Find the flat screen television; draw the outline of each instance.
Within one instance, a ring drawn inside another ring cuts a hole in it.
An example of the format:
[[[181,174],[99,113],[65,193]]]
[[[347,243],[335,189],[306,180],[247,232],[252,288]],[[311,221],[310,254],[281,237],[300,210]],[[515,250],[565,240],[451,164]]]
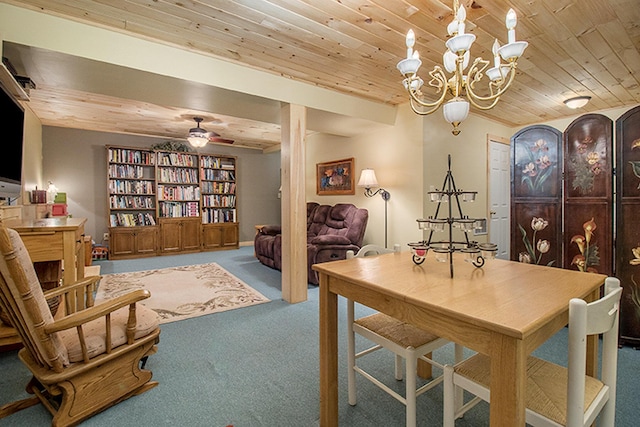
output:
[[[0,134],[0,197],[10,200],[18,197],[21,192],[24,125],[24,110],[20,103],[0,84],[0,128],[2,131]]]

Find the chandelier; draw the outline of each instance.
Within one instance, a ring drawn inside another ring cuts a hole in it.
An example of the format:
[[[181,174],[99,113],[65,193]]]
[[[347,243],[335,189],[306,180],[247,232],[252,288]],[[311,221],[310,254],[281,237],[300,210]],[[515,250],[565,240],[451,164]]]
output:
[[[428,100],[422,90],[425,81],[416,74],[422,63],[417,52],[413,49],[416,39],[413,30],[409,30],[406,37],[407,57],[397,64],[398,69],[404,77],[403,84],[409,94],[411,107],[414,112],[421,115],[431,114],[444,104],[443,109],[445,120],[453,125],[452,133],[457,136],[460,132],[458,126],[467,118],[470,105],[482,110],[488,110],[494,107],[513,82],[517,65],[517,59],[521,57],[528,43],[524,41],[515,41],[515,29],[517,18],[515,11],[511,8],[506,16],[506,27],[508,31],[508,43],[502,46],[495,40],[492,50],[494,58],[493,67],[489,68],[490,62],[479,57],[475,59],[465,75],[465,71],[469,65],[471,47],[476,38],[474,34],[465,34],[466,12],[464,6],[459,4],[459,0],[453,0],[453,13],[454,19],[447,27],[449,38],[445,44],[447,49],[443,55],[443,67],[437,64],[429,73],[430,79],[428,83],[439,97],[432,101]],[[476,86],[486,85],[486,89],[476,93]]]

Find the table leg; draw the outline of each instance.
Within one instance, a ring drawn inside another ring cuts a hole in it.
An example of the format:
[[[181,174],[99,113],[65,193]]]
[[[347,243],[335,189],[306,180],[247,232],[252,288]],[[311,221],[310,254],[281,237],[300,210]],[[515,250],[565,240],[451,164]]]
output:
[[[329,291],[329,279],[326,274],[320,273],[319,290],[319,334],[320,364],[319,368],[320,380],[320,427],[338,426],[338,331],[337,322],[338,300],[337,295]]]
[[[527,357],[523,341],[495,334],[492,338],[491,363],[491,381],[490,388],[491,392],[490,421],[490,426],[525,426],[526,365]]]

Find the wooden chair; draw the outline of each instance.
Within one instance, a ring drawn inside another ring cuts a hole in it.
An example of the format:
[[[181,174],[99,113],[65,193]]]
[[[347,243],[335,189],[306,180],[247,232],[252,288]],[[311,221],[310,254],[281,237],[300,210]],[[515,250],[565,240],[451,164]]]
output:
[[[411,427],[416,426],[416,398],[442,382],[442,376],[433,379],[417,389],[418,361],[420,359],[432,366],[442,369],[444,366],[432,360],[430,356],[433,351],[450,342],[409,324],[382,313],[375,313],[355,320],[355,309],[353,300],[347,300],[348,354],[348,393],[350,406],[356,405],[356,372],[360,374],[405,405],[406,409],[406,426]],[[357,364],[357,360],[379,349],[387,349],[395,354],[395,377],[398,381],[403,379],[402,360],[405,359],[405,397],[402,396]],[[399,252],[399,245],[395,251],[374,245],[366,245],[355,254],[351,251],[347,251],[347,259],[394,252]],[[357,353],[355,347],[355,337],[356,333],[372,341],[375,345]],[[462,359],[462,347],[456,345],[456,362]]]
[[[571,299],[569,307],[568,367],[563,367],[529,355],[527,362],[526,406],[526,421],[528,425],[582,427],[591,425],[599,414],[599,425],[613,427],[615,419],[619,305],[622,289],[617,278],[607,278],[605,282],[605,296],[597,301],[588,304],[580,299]],[[445,365],[445,376],[444,427],[453,427],[456,420],[475,404],[478,398],[490,402],[490,359],[486,356],[478,354],[454,366]],[[586,336],[603,334],[603,342],[600,379],[585,375],[586,365]],[[457,404],[453,394],[457,386],[478,396],[464,406]]]
[[[152,373],[139,365],[155,352],[160,332],[156,313],[136,303],[150,296],[148,291],[141,290],[95,305],[93,298],[98,276],[89,277],[69,286],[63,286],[43,293],[29,255],[18,233],[8,228],[0,220],[0,306],[18,332],[24,346],[17,354],[33,375],[26,387],[26,391],[37,396],[0,407],[0,419],[39,401],[52,413],[52,426],[73,425],[127,398],[144,392],[156,386],[157,382],[151,381]],[[54,320],[46,299],[59,296],[63,298],[64,310],[59,310]]]

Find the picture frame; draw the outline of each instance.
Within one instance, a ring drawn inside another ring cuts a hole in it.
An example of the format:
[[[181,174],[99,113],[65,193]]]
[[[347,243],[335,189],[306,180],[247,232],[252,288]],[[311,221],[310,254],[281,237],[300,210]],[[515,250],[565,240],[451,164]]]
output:
[[[317,164],[317,195],[355,195],[354,157],[350,158],[338,160]]]

